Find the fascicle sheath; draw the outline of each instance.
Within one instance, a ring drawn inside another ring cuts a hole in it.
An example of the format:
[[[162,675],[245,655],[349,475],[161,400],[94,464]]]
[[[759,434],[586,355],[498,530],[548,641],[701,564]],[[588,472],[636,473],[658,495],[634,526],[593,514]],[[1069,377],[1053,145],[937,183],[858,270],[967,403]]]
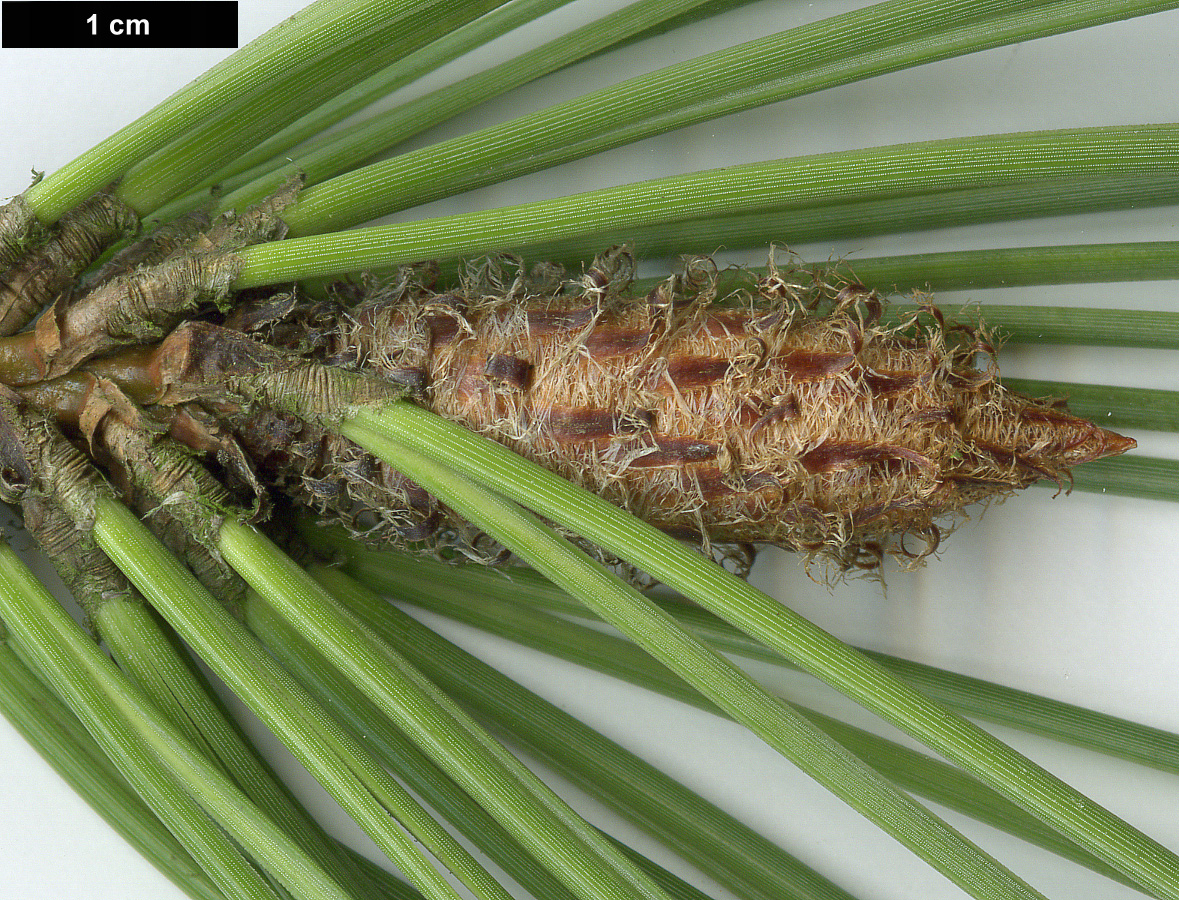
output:
[[[46,240],[0,276],[0,334],[7,335],[19,331],[59,294],[72,286],[76,277],[91,265],[105,249],[120,239],[134,234],[139,225],[138,217],[133,210],[109,194],[97,194],[61,218]]]

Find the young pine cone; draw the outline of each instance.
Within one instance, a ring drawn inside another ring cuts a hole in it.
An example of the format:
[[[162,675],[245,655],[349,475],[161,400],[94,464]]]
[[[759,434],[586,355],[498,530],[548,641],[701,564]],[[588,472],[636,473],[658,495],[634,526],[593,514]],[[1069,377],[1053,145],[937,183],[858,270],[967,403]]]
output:
[[[370,366],[399,381],[424,385],[424,402],[436,412],[500,442],[677,536],[708,542],[765,543],[823,555],[843,566],[875,566],[886,548],[916,558],[937,548],[940,522],[952,522],[967,504],[1000,497],[1045,477],[1066,485],[1070,466],[1129,450],[1134,442],[1069,414],[1061,408],[1004,390],[990,361],[993,352],[981,329],[947,325],[932,307],[895,325],[880,324],[881,301],[856,285],[795,284],[776,271],[717,300],[716,278],[706,273],[669,280],[640,300],[621,298],[616,257],[599,259],[576,291],[536,290],[520,279],[506,292],[488,293],[472,284],[460,292],[442,293],[407,286],[358,306],[327,340],[325,354],[332,362]]]

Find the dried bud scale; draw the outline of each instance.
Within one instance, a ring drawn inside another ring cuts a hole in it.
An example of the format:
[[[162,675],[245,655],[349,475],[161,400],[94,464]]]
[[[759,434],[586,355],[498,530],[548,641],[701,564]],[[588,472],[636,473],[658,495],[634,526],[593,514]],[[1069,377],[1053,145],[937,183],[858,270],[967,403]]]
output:
[[[137,269],[157,265],[177,251],[189,246],[211,225],[207,216],[201,213],[194,213],[158,226],[117,252],[95,272],[86,276],[81,290],[88,291]]]
[[[82,420],[90,444],[99,447],[111,463],[127,502],[143,516],[154,532],[171,551],[186,562],[200,582],[235,614],[241,613],[246,591],[245,581],[229,567],[215,550],[216,535],[224,515],[239,515],[236,499],[181,445],[161,434],[163,429],[132,406],[111,386],[106,386],[112,401],[95,403],[100,409]]]
[[[24,254],[42,235],[43,229],[22,193],[15,196],[0,207],[0,270],[6,270],[17,262]]]
[[[73,297],[70,292],[60,294],[28,332],[0,342],[0,372],[7,385],[24,385],[65,375],[88,360],[123,347],[160,340],[170,330],[208,304],[226,305],[242,263],[237,251],[250,244],[283,238],[287,229],[279,214],[297,193],[298,182],[291,182],[272,196],[241,214],[224,213],[210,227],[191,237],[189,226],[167,231],[160,241],[151,241],[131,252],[130,271],[122,262]],[[5,304],[0,295],[0,318],[4,316]],[[145,264],[135,265],[141,255]]]
[[[108,246],[134,234],[139,226],[138,216],[127,206],[109,194],[97,194],[67,214],[56,224],[45,242],[0,275],[0,334],[9,335],[19,331],[62,292],[73,287],[76,277],[90,266]]]
[[[52,564],[91,624],[105,604],[116,599],[143,603],[124,575],[98,547],[91,533],[79,529],[69,517],[57,506],[52,497],[28,492],[21,504],[23,523]]]
[[[557,292],[518,280],[503,294],[487,294],[475,283],[449,293],[399,288],[392,298],[372,298],[345,317],[323,351],[329,359],[370,367],[403,383],[415,376],[426,385],[424,400],[434,411],[502,443],[674,534],[704,542],[765,543],[822,555],[843,566],[876,565],[885,549],[918,557],[937,547],[941,528],[969,504],[1002,496],[1044,477],[1065,484],[1070,466],[1123,452],[1134,443],[1058,409],[1005,391],[992,368],[980,369],[979,356],[990,352],[983,330],[947,324],[934,308],[893,327],[879,324],[880,299],[855,285],[833,285],[776,270],[718,299],[715,278],[700,264],[641,298],[625,298],[626,262],[617,253],[600,258],[573,289]]]
[[[340,524],[359,539],[373,544],[420,545],[438,540],[440,530],[448,523],[442,508],[427,492],[346,438],[295,417],[267,410],[223,410],[222,414],[265,480],[296,502],[311,509],[325,524]]]

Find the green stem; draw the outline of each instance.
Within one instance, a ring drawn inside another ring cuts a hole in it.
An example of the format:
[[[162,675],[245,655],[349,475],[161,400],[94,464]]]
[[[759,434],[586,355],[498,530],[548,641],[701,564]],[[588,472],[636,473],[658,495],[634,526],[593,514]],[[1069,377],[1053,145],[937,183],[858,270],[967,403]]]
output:
[[[344,273],[426,259],[489,251],[504,246],[523,248],[570,236],[618,232],[681,220],[753,211],[778,213],[819,204],[902,198],[936,189],[1032,185],[1044,180],[1179,175],[1179,124],[1019,133],[925,142],[777,160],[663,178],[510,207],[269,243],[248,248],[241,253],[243,267],[234,285],[238,289],[316,276]]]
[[[884,294],[906,294],[915,290],[936,292],[1059,284],[1123,282],[1179,279],[1179,241],[1142,242],[999,248],[856,258],[817,263],[789,260],[788,265],[806,272],[817,271],[832,277],[854,280]],[[664,279],[646,278],[634,281],[633,294],[641,296]],[[751,267],[752,274],[765,273],[765,268]],[[911,309],[911,303],[897,308]]]
[[[701,7],[699,5],[675,17],[633,34],[625,41],[621,42],[618,46],[627,46],[651,38],[666,34],[699,21],[720,16],[730,10],[738,8],[752,2],[752,0],[712,0]]]
[[[115,660],[181,732],[212,761],[217,763],[234,778],[211,734],[220,730],[220,711],[215,708],[178,652],[179,648],[169,639],[138,597],[115,596],[90,613],[96,632]],[[246,790],[240,779],[234,779]]]
[[[842,267],[863,283],[884,292],[905,293],[915,289],[939,291],[1076,283],[1125,282],[1161,279],[1179,279],[1179,241],[1148,242],[1002,248],[869,258],[846,261]]]
[[[268,195],[291,176],[300,172],[312,186],[370,159],[414,135],[504,93],[619,42],[651,24],[701,5],[704,0],[640,0],[636,3],[491,68],[413,100],[342,131],[327,136],[300,149],[293,161],[266,162],[248,181],[232,182],[218,209],[243,208]],[[436,196],[461,190],[462,185],[436,180],[427,190]],[[443,155],[467,142],[465,138],[446,142],[445,147],[427,153]],[[417,191],[410,204],[429,199],[419,185],[405,191],[407,196]],[[513,173],[487,173],[480,177],[507,178]]]
[[[1163,349],[1179,349],[1179,313],[1167,311],[1010,305],[988,305],[983,316],[987,325],[998,330],[999,334],[1009,343],[1109,346]],[[891,318],[904,316],[913,308],[909,304],[896,304],[885,314]]]
[[[478,593],[451,586],[445,568],[427,561],[387,554],[364,554],[369,561],[349,564],[348,570],[373,589],[516,642],[605,673],[717,714],[721,711],[628,642],[523,605],[529,598],[529,584],[488,571],[469,573],[479,585]],[[797,710],[886,777],[906,790],[963,813],[1123,882],[1123,876],[1050,829],[961,770],[796,704]],[[531,705],[507,700],[514,696],[495,671],[484,673],[477,660],[457,670],[457,663],[447,663],[449,669],[463,673],[453,690],[467,693],[479,689],[483,704],[503,723],[524,717]],[[564,751],[581,745],[559,725],[545,724],[528,730],[529,745],[541,745],[546,758],[556,756],[563,768],[577,764],[575,755]],[[361,615],[375,627],[392,615],[384,604]],[[438,660],[450,658],[439,648],[431,650]],[[611,770],[626,771],[620,763],[607,762]],[[545,711],[546,718],[562,719],[562,713]],[[678,828],[674,834],[695,833],[688,828]]]
[[[171,724],[89,639],[5,543],[0,549],[0,614],[17,640],[106,751],[163,819],[182,833],[200,836],[187,846],[230,897],[271,898],[275,896],[257,872],[226,837],[247,848],[257,861],[296,897],[349,899],[327,876],[204,757]]]
[[[326,706],[333,709],[354,734],[363,734],[366,744],[419,796],[533,896],[562,900],[573,900],[574,895],[515,840],[513,836],[439,768],[334,666],[252,590],[247,596],[245,611],[247,625],[277,660]]]
[[[380,641],[343,610],[308,575],[255,530],[228,520],[221,528],[217,546],[222,555],[279,614],[328,655],[331,660],[386,715],[504,826],[573,893],[585,900],[605,900],[642,897],[663,900],[663,894],[559,798],[433,686],[393,648]]]
[[[475,20],[455,29],[329,100],[231,162],[208,179],[209,183],[221,185],[223,191],[229,189],[227,180],[261,165],[272,171],[280,166],[273,161],[281,158],[292,148],[316,138],[329,127],[443,66],[449,62],[569,2],[569,0],[524,0],[497,7]]]
[[[382,418],[377,415],[359,415],[341,425],[340,432],[378,456],[491,535],[539,571],[592,608],[801,769],[972,895],[979,897],[1039,896],[1036,892],[963,837],[774,698],[726,660],[705,648],[630,586],[557,536],[549,527],[482,484],[466,480],[418,448],[388,436],[392,430],[373,425]]]
[[[115,830],[158,869],[194,900],[225,900],[225,896],[193,860],[189,853],[139,797],[68,708],[23,664],[5,636],[0,642],[0,712],[83,799]]]
[[[512,738],[583,789],[652,834],[685,859],[740,896],[750,898],[792,897],[801,900],[851,900],[847,893],[746,826],[615,743],[431,631],[338,570],[317,566],[308,571],[371,628],[399,647],[435,682],[481,719]],[[699,700],[698,694],[639,651],[643,660]],[[428,594],[429,586],[418,583]]]
[[[864,654],[934,699],[962,713],[1179,774],[1179,735],[1036,695],[896,657],[861,649]],[[438,603],[441,592],[449,598],[493,596],[504,601],[523,603],[565,615],[595,618],[586,607],[530,570],[518,567],[492,572],[473,566],[460,567],[361,547],[341,530],[314,527],[299,531],[315,549],[345,556],[347,569],[362,580],[416,603]],[[791,665],[787,659],[698,605],[676,598],[658,597],[658,604],[684,626],[717,650],[776,665]],[[505,610],[499,614],[507,621],[514,615]],[[421,584],[430,584],[431,592],[423,591]]]
[[[137,596],[111,596],[90,612],[96,628],[122,668],[128,672],[179,730],[232,778],[237,785],[339,883],[358,896],[374,893],[379,896],[405,897],[405,887],[390,875],[375,885],[369,875],[359,871],[346,851],[323,832],[303,807],[285,789],[230,720],[221,705],[178,646]]]
[[[515,841],[505,829],[397,729],[383,714],[269,607],[255,595],[247,600],[246,613],[249,625],[277,658],[327,705],[337,710],[355,732],[362,733],[389,766],[399,772],[409,785],[533,896],[554,900],[572,900],[573,895]],[[695,890],[653,863],[630,856],[674,898]],[[697,891],[694,900],[707,900]]]
[[[349,227],[396,210],[578,158],[719,116],[947,57],[1168,8],[1175,3],[1120,1],[1096,5],[1086,0],[1031,2],[1024,0],[893,0],[775,34],[663,69],[505,123],[369,166],[307,191],[287,220],[297,235]]]
[[[468,476],[489,484],[634,565],[787,656],[797,664],[982,779],[986,783],[1149,890],[1164,896],[1179,896],[1179,857],[972,723],[941,708],[807,620],[661,532],[494,443],[406,403],[396,403],[378,413],[362,412],[351,420],[355,425],[387,435],[420,453],[441,456]]]
[[[94,532],[99,545],[201,658],[260,718],[426,896],[432,900],[454,900],[458,896],[419,849],[390,819],[391,815],[416,832],[432,851],[436,848],[434,824],[422,822],[429,817],[361,746],[349,737],[324,709],[267,655],[258,643],[143,526],[136,517],[116,500],[106,497],[98,499]],[[485,873],[474,881],[481,886],[480,896],[497,897],[495,888],[483,889]]]
[[[42,223],[50,223],[128,170],[131,166],[217,112],[271,82],[278,81],[314,62],[329,48],[355,34],[371,29],[382,11],[368,0],[319,0],[297,14],[290,17],[189,84],[133,122],[32,187],[24,195]]]
[[[1079,490],[1179,502],[1179,461],[1174,460],[1133,455],[1109,459],[1098,460],[1077,468],[1073,473],[1073,487]]]
[[[368,73],[444,34],[506,0],[369,0],[357,14],[358,23],[375,22],[371,28],[354,27],[351,33],[321,47],[318,58],[282,79],[263,84],[236,103],[217,110],[212,116],[128,170],[117,187],[116,195],[143,215],[190,189],[257,142],[361,79]]]
[[[722,246],[730,249],[838,241],[890,233],[927,230],[981,223],[1164,204],[1179,201],[1179,180],[1172,171],[1153,174],[1140,173],[1131,177],[1092,176],[1024,181],[950,190],[927,190],[900,197],[819,203],[787,209],[777,208],[738,212],[722,216],[686,217],[653,225],[624,224],[547,240],[527,250],[525,257],[576,265],[612,244],[630,242],[642,258],[677,257],[689,252],[706,256]]]

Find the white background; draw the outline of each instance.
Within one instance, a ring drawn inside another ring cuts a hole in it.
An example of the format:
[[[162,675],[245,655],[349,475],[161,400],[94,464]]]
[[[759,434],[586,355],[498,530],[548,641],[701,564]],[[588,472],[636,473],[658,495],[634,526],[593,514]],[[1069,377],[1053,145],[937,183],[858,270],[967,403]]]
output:
[[[794,556],[766,552],[754,572],[758,585],[847,639],[1179,731],[1179,615],[1173,572],[1179,539],[1179,507],[1162,503],[1033,489],[960,529],[923,571],[886,573],[887,589],[869,580],[829,588],[810,579]],[[1036,128],[1177,121],[1179,13],[1167,13],[919,68],[733,117],[431,206],[430,213],[512,202],[712,165],[900,141]],[[449,629],[496,664],[661,765],[863,898],[959,898],[959,891],[729,724],[512,646]],[[25,187],[30,168],[51,171],[126,123],[219,59],[224,51],[33,51],[0,49],[7,145],[0,162],[0,195]],[[27,898],[108,898],[181,896],[119,840],[4,723],[0,722],[0,895]],[[450,136],[694,54],[862,5],[854,2],[783,2],[753,3],[715,23],[707,23],[571,68],[436,130],[432,136]],[[797,249],[809,258],[1040,243],[1175,239],[1174,207],[959,229]],[[1179,778],[1003,732],[1028,753],[1171,847],[1179,848]],[[1004,362],[1009,374],[1179,388],[1174,354],[1142,351],[1013,351]],[[961,826],[1051,897],[1125,898],[1141,896],[972,823]],[[1177,308],[1174,282],[943,294],[945,306],[971,300]],[[622,4],[581,2],[439,74],[435,84],[510,53]],[[300,4],[243,0],[241,37],[244,43]],[[1169,436],[1138,434],[1144,453],[1175,456],[1179,449]],[[312,784],[294,775],[308,802],[325,803]],[[326,807],[322,815],[344,834],[351,834],[338,811]],[[727,894],[700,880],[717,897]]]

